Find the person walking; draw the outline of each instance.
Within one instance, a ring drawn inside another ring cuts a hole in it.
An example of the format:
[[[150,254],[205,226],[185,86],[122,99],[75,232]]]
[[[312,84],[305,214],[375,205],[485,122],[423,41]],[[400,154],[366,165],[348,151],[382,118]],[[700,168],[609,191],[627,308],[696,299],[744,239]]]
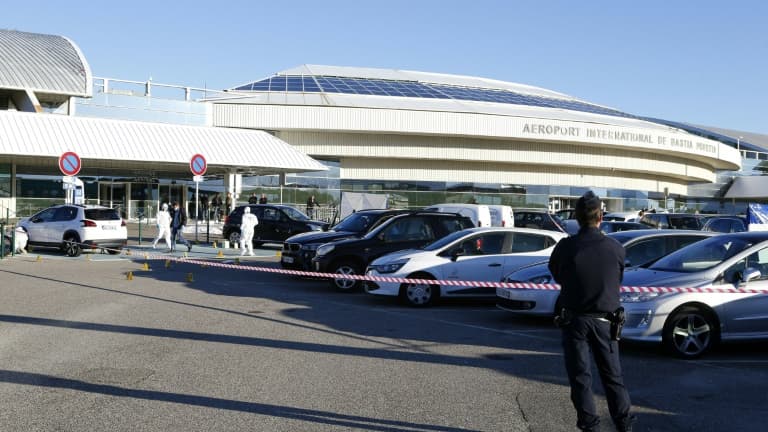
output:
[[[250,256],[254,256],[253,247],[253,239],[255,227],[259,223],[256,215],[252,214],[249,206],[245,206],[240,226],[241,234],[240,239],[242,252],[241,255],[246,255],[246,253]]]
[[[261,204],[267,204],[268,202],[267,196],[263,193],[262,193],[260,198],[259,199],[258,203]]]
[[[231,214],[229,213],[233,210],[232,205],[233,202],[232,193],[227,193],[225,200],[225,208],[224,212],[225,216]]]
[[[306,205],[307,214],[310,218],[314,218],[314,211],[315,207],[317,204],[317,202],[314,195],[311,195],[308,199]]]
[[[258,198],[255,192],[253,192],[250,196],[248,200],[248,204],[258,204]]]
[[[186,245],[189,253],[192,249],[192,244],[183,237],[183,229],[187,222],[187,215],[183,208],[180,207],[178,202],[173,202],[173,209],[171,223],[172,250],[175,250],[175,246],[178,241]]]
[[[171,217],[168,211],[168,203],[163,203],[159,212],[157,213],[156,222],[158,232],[156,237],[152,244],[153,249],[156,249],[157,244],[160,239],[164,238],[169,252],[172,248],[171,239]]]
[[[596,431],[600,421],[595,405],[592,387],[591,362],[595,361],[605,393],[611,418],[618,431],[622,432],[631,431],[635,416],[630,414],[630,399],[624,384],[620,362],[618,341],[623,323],[623,310],[620,306],[619,295],[625,262],[625,251],[617,241],[604,235],[598,228],[602,220],[601,201],[591,190],[578,199],[575,208],[575,216],[580,228],[576,235],[562,239],[556,246],[550,258],[548,266],[555,280],[561,287],[559,302],[562,308],[556,316],[555,321],[562,331],[562,342],[566,370],[571,388],[571,399],[577,413],[577,427],[584,431]]]
[[[220,222],[221,218],[221,208],[222,202],[219,193],[217,193],[212,197],[211,203],[213,214],[213,218],[216,223]]]

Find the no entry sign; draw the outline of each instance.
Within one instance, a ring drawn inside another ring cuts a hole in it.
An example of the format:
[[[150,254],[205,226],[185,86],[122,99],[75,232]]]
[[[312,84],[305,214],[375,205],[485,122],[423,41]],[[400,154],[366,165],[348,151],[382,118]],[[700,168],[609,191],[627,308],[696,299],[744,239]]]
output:
[[[75,176],[80,172],[81,168],[81,159],[76,153],[72,152],[64,152],[60,157],[58,162],[60,170],[64,175],[69,176]]]
[[[190,168],[192,173],[196,176],[200,176],[204,175],[207,169],[207,163],[205,158],[200,154],[195,154],[190,161]]]

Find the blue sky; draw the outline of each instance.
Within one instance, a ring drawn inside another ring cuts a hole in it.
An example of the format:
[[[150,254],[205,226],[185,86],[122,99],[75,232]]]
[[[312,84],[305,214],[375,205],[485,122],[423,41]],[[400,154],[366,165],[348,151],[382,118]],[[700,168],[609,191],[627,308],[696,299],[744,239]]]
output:
[[[65,2],[53,1],[6,2],[0,12],[0,28],[64,35],[75,41],[83,51],[95,76],[143,81],[151,76],[155,82],[221,89],[262,78],[301,64],[316,64],[392,68],[485,77],[543,87],[635,114],[768,134],[768,30],[768,1],[594,1],[390,0],[374,2],[361,0],[285,1],[95,1],[70,0]]]

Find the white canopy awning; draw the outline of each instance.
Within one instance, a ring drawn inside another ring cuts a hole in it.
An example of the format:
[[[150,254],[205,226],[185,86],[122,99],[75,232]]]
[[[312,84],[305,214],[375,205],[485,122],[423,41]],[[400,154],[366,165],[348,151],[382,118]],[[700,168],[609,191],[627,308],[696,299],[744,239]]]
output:
[[[59,157],[67,151],[76,152],[81,159],[84,172],[91,168],[127,169],[132,170],[143,169],[170,172],[189,173],[189,162],[193,155],[202,154],[208,163],[208,174],[242,173],[247,174],[272,174],[292,172],[325,171],[326,167],[273,135],[263,131],[176,125],[143,122],[73,117],[62,115],[0,111],[0,160],[10,160],[33,165],[56,165]],[[58,174],[57,167],[52,174]]]

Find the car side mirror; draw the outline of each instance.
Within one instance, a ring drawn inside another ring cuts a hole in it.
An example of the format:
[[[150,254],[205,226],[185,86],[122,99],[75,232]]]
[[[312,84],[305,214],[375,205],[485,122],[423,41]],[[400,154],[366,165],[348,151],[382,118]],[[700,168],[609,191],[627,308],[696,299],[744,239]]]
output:
[[[464,250],[461,248],[457,248],[452,250],[450,255],[451,257],[451,261],[455,261],[454,262],[459,258],[457,257],[461,256],[465,255]]]
[[[32,218],[31,221],[33,223],[37,223],[41,222],[41,219],[38,217],[34,217],[36,218]]]

